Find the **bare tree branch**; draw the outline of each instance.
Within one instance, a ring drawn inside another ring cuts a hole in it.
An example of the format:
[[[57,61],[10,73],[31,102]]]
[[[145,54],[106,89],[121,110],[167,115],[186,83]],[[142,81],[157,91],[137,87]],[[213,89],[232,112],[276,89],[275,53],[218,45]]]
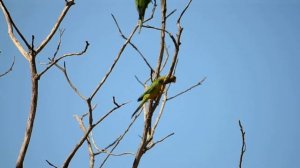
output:
[[[85,54],[89,46],[90,45],[88,41],[85,42],[85,47],[82,51],[74,53],[71,53],[65,54],[62,56],[54,60],[53,58],[55,58],[56,55],[53,55],[55,56],[51,59],[49,57],[49,65],[41,72],[40,72],[38,76],[40,77],[44,74],[54,65],[55,65],[61,60],[67,57],[78,56],[80,56],[84,54],[84,52]]]
[[[93,98],[97,93],[102,86],[110,75],[114,68],[121,56],[126,47],[130,41],[134,34],[138,28],[137,26],[136,26],[131,33],[129,37],[125,42],[123,45],[120,49],[113,63],[106,74],[105,75],[102,79],[101,81],[95,89],[91,96],[90,97],[92,100]]]
[[[81,147],[85,140],[87,140],[88,137],[93,129],[107,117],[112,113],[123,106],[127,104],[127,102],[125,103],[123,103],[118,106],[115,107],[108,112],[103,116],[95,123],[90,126],[89,127],[84,135],[75,146],[74,148],[68,156],[66,160],[64,162],[62,167],[65,168],[67,168],[69,165],[74,156],[80,147]]]
[[[57,47],[55,52],[52,58],[52,60],[55,60],[56,56],[57,56],[58,52],[60,49],[61,44],[62,40],[62,37],[64,33],[65,29],[59,29],[59,39]]]
[[[135,74],[135,78],[138,82],[139,83],[144,87],[145,87],[145,85],[142,81],[141,83],[141,79],[140,81],[139,79]]]
[[[168,98],[167,101],[172,100],[172,99],[177,97],[187,92],[200,85],[202,85],[202,84],[206,79],[206,78],[205,76],[202,80],[192,86],[185,90],[173,96]]]
[[[160,40],[161,42],[160,49],[157,61],[157,65],[155,73],[156,73],[154,78],[160,77],[160,73],[162,69],[161,67],[164,56],[165,46],[165,34],[167,33],[171,39],[173,41],[175,50],[174,53],[170,68],[167,76],[170,77],[175,74],[175,71],[178,60],[178,56],[181,42],[181,37],[183,29],[180,24],[181,17],[183,16],[185,12],[188,8],[191,2],[191,0],[179,16],[177,23],[178,29],[176,36],[176,38],[169,32],[166,29],[166,23],[167,17],[166,13],[167,9],[167,4],[166,0],[161,0],[161,28],[157,28],[150,26],[144,26],[147,27],[162,31],[161,32]],[[137,168],[141,159],[144,154],[149,148],[147,148],[149,145],[156,144],[152,142],[153,140],[154,128],[153,130],[151,129],[152,117],[154,112],[160,101],[161,95],[155,99],[155,101],[151,100],[149,101],[149,105],[145,113],[144,127],[142,136],[140,144],[135,156],[134,162],[133,163],[132,168]],[[156,128],[160,118],[162,114],[162,111],[165,105],[166,99],[163,103],[162,107],[156,122],[155,124],[155,128]],[[162,90],[165,90],[165,86],[163,86]],[[173,13],[172,11],[171,14]]]
[[[160,140],[156,141],[156,142],[151,144],[151,145],[147,147],[147,151],[148,150],[152,148],[157,144],[162,142],[171,136],[172,136],[176,133],[172,133],[166,136]]]
[[[8,70],[7,69],[4,73],[0,74],[0,77],[2,77],[9,73],[10,72],[11,72],[15,63],[15,56],[11,65]]]
[[[156,72],[155,70],[156,76],[155,78],[159,77],[160,73],[161,65],[163,59],[165,47],[165,35],[166,25],[166,21],[167,17],[166,19],[167,5],[167,1],[165,0],[161,0],[161,35],[160,44],[161,44],[159,53],[157,63]]]
[[[186,6],[182,12],[181,13],[177,21],[178,26],[180,26],[181,19],[186,11],[189,7],[192,1],[193,0],[189,0],[188,4]]]
[[[168,18],[172,15],[178,10],[176,9],[175,9],[169,13],[166,17],[167,18]]]
[[[75,93],[82,99],[86,101],[87,99],[86,97],[82,95],[71,81],[68,75],[67,70],[66,63],[64,63],[64,67],[59,66],[61,65],[56,64],[54,65],[58,68],[64,73],[65,77],[66,78],[68,83]]]
[[[50,162],[50,161],[46,160],[46,162],[52,167],[57,168],[59,168]]]
[[[135,122],[138,117],[141,113],[139,113],[134,117],[133,117],[130,123],[126,129],[123,133],[123,134],[118,137],[114,142],[112,146],[112,148],[109,153],[112,153],[113,153],[113,152],[120,143],[125,136],[129,131],[132,126]],[[108,159],[108,158],[112,155],[108,154],[102,163],[101,162],[100,168],[102,168]]]
[[[95,157],[92,145],[90,136],[88,136],[86,140],[87,141],[89,156],[90,160],[89,161],[89,166],[90,168],[94,168]],[[85,125],[84,127],[83,117],[79,117],[78,115],[74,115],[74,117],[77,121],[78,122],[81,129],[85,134],[87,131]]]
[[[30,60],[30,56],[27,52],[23,47],[16,37],[13,32],[13,25],[16,28],[17,28],[14,23],[11,17],[9,12],[4,4],[2,0],[0,0],[0,4],[4,15],[5,17],[8,29],[8,33],[12,41],[21,54],[29,61]],[[30,46],[26,40],[20,32],[16,29],[17,31],[20,36],[28,48],[30,48]]]
[[[137,47],[131,42],[128,43],[138,52],[138,53],[142,58],[151,71],[151,72],[155,72],[154,71],[150,64],[145,57]],[[127,38],[122,32],[122,30],[121,30],[117,21],[113,14],[112,15],[113,19],[117,27],[120,34],[123,39],[127,40]],[[138,27],[138,26],[139,25],[135,26]]]
[[[167,91],[166,91],[163,96],[163,98],[160,110],[159,111],[158,115],[155,122],[154,123],[153,129],[150,131],[152,131],[152,135],[154,135],[159,122],[161,118],[164,111],[165,106],[167,101],[166,102],[167,98]]]
[[[75,4],[74,0],[65,0],[65,6],[57,20],[54,25],[47,37],[44,39],[36,50],[36,53],[39,53],[47,44],[52,38],[53,36],[56,32],[64,18],[67,13],[71,7],[72,6]]]
[[[26,126],[24,138],[19,152],[16,164],[16,168],[23,168],[23,164],[26,154],[31,138],[34,122],[37,109],[38,95],[38,91],[39,81],[38,83],[39,78],[36,67],[36,63],[35,56],[33,55],[31,55],[29,63],[30,64],[31,82],[31,89],[32,87],[31,94],[31,100],[29,113]]]
[[[157,4],[156,0],[154,0],[152,11],[150,16],[147,20],[146,18],[143,23],[147,22],[153,19],[154,17],[154,15],[156,10]]]
[[[35,116],[37,108],[38,94],[38,88],[40,76],[37,72],[36,61],[36,57],[37,55],[47,44],[49,42],[56,31],[68,10],[74,3],[74,0],[67,1],[66,6],[67,6],[63,12],[60,18],[55,24],[51,32],[47,38],[45,39],[37,50],[36,52],[34,49],[34,36],[32,36],[32,43],[30,47],[30,45],[14,23],[9,13],[2,0],[0,0],[0,4],[6,20],[8,28],[8,33],[11,39],[22,55],[26,58],[30,65],[31,81],[32,86],[31,97],[30,109],[26,126],[25,134],[24,137],[19,153],[16,163],[16,167],[18,168],[22,168],[24,160],[30,141],[34,124]],[[20,37],[27,47],[29,51],[27,52],[23,47],[16,37],[13,32],[13,28],[15,29]]]
[[[241,121],[239,119],[239,125],[241,133],[242,139],[242,144],[239,163],[239,168],[243,168],[242,167],[243,156],[246,151],[246,147],[245,136],[245,132],[242,125]]]
[[[160,71],[164,71],[163,70],[165,67],[169,59],[169,55],[170,57],[168,49],[166,46],[165,49],[166,57],[164,62],[162,66]]]

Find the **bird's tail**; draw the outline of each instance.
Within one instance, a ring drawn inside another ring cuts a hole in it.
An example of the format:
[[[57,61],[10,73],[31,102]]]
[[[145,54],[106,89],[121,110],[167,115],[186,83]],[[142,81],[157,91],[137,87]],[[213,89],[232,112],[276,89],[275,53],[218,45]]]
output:
[[[138,24],[139,26],[139,34],[141,31],[144,19],[144,17],[143,16],[139,16]]]
[[[135,111],[132,115],[131,118],[132,118],[138,113],[136,112],[140,112],[138,111],[143,107],[144,103],[145,102],[141,102],[137,109]]]

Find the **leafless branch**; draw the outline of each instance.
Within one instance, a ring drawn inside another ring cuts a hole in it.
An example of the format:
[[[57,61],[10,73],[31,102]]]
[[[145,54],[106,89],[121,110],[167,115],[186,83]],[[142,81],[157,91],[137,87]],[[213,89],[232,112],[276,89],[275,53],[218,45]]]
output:
[[[178,18],[177,23],[178,30],[175,39],[174,35],[166,30],[166,21],[168,16],[166,15],[167,7],[167,0],[161,0],[161,28],[157,28],[152,26],[144,26],[155,30],[159,30],[161,34],[160,35],[160,50],[158,55],[156,71],[155,70],[156,76],[153,78],[157,78],[160,74],[162,67],[166,62],[162,65],[165,55],[165,49],[166,51],[165,44],[166,46],[165,39],[165,34],[168,34],[172,41],[174,45],[174,50],[173,57],[171,61],[170,68],[168,72],[168,77],[175,74],[176,67],[178,62],[178,58],[181,41],[181,37],[183,30],[180,24],[180,21],[185,12],[188,8],[191,2],[189,2],[181,13]],[[155,110],[160,102],[161,96],[158,96],[155,101],[151,100],[149,101],[149,105],[145,114],[144,127],[142,136],[140,144],[135,156],[135,159],[133,163],[132,168],[137,168],[139,164],[140,160],[145,152],[149,149],[148,147],[156,143],[151,142],[153,141],[153,135],[162,114],[165,104],[167,100],[167,93],[164,93],[165,96],[163,101],[163,105],[161,106],[161,110],[156,121],[154,125],[155,129],[151,129],[152,117]],[[166,86],[163,86],[163,90],[165,90]],[[167,92],[168,88],[167,87],[166,92]],[[173,14],[173,12],[170,13]]]
[[[86,53],[89,46],[90,45],[88,41],[85,42],[85,47],[82,51],[78,52],[65,54],[62,56],[56,59],[54,59],[53,58],[55,58],[56,55],[54,55],[54,57],[51,59],[50,57],[49,59],[49,63],[47,67],[41,72],[39,73],[39,77],[40,77],[44,74],[54,65],[55,65],[61,60],[67,57],[77,56],[81,56],[85,53]]]
[[[95,157],[91,141],[91,138],[88,136],[86,140],[87,142],[89,155],[90,159],[89,163],[89,167],[92,168],[94,167]],[[81,129],[85,134],[87,132],[86,128],[82,119],[83,119],[81,116],[81,119],[78,115],[74,115],[74,117],[77,121],[78,122]]]
[[[67,158],[64,162],[62,167],[65,168],[67,168],[69,165],[74,156],[78,150],[87,139],[93,129],[107,117],[112,113],[123,106],[127,104],[128,103],[124,103],[120,104],[120,106],[117,106],[112,109],[103,116],[95,123],[88,127],[88,129],[87,129],[85,134],[83,136],[75,146],[73,150],[70,153]]]
[[[171,100],[187,92],[200,85],[202,85],[202,84],[206,79],[206,78],[205,76],[202,80],[192,86],[185,90],[173,96],[168,98],[167,101]]]
[[[128,43],[138,52],[138,53],[142,58],[151,71],[154,72],[154,71],[150,64],[140,50],[131,42]],[[127,40],[127,37],[123,34],[121,29],[116,19],[113,14],[111,14],[116,25],[120,34],[123,39]],[[135,26],[138,27],[138,26],[139,25]]]
[[[112,113],[116,110],[129,103],[127,102],[121,104],[120,105],[115,107],[107,113],[102,117],[94,124],[92,125],[95,126],[96,126],[101,122]]]
[[[243,156],[246,151],[246,147],[245,136],[245,132],[242,125],[241,121],[239,119],[239,125],[241,133],[242,139],[242,144],[239,163],[239,168],[243,168],[242,167]]]
[[[150,19],[151,21],[154,17],[154,15],[156,10],[157,4],[156,0],[154,0],[152,11],[150,17],[147,19],[145,19],[144,23],[149,21]]]
[[[160,140],[156,141],[156,142],[151,144],[151,145],[147,147],[147,151],[148,150],[152,148],[157,144],[162,142],[171,136],[172,136],[176,133],[172,133],[168,135]]]
[[[145,86],[145,85],[142,81],[141,83],[141,79],[140,81],[139,79],[136,75],[135,78],[144,88]]]
[[[116,105],[117,107],[121,106],[116,102],[114,95],[113,97],[113,101],[114,105]]]
[[[114,68],[121,56],[123,52],[133,36],[136,31],[138,27],[136,26],[131,33],[129,37],[125,42],[121,48],[120,49],[113,63],[106,74],[105,75],[102,79],[101,81],[95,89],[91,96],[90,97],[92,100],[95,95],[96,95],[99,90],[103,85],[107,79],[110,75]]]
[[[64,34],[65,29],[59,29],[59,39],[57,47],[55,52],[52,58],[52,60],[55,60],[56,56],[57,56],[58,52],[60,49],[61,44],[62,40],[63,32]]]
[[[10,72],[11,72],[15,63],[15,56],[11,65],[8,70],[7,69],[4,73],[0,74],[0,77],[2,77],[9,73]]]
[[[138,117],[141,113],[140,111],[137,115],[134,116],[136,117],[133,117],[130,123],[124,132],[116,139],[111,147],[113,148],[108,152],[110,153],[114,153],[113,152],[125,136],[129,131],[132,126],[135,122]],[[108,154],[102,163],[101,162],[100,168],[102,168],[108,159],[108,158],[112,155]]]
[[[161,46],[160,44],[160,49],[157,61],[157,65],[155,73],[156,73],[156,77],[155,78],[159,77],[160,75],[161,64],[163,59],[165,47],[165,43],[166,23],[167,17],[166,19],[167,5],[167,1],[165,0],[161,0],[161,33],[160,42]]]
[[[28,48],[30,48],[30,46],[29,44],[23,36],[19,31],[15,25],[12,19],[10,14],[2,0],[0,0],[0,3],[3,13],[5,17],[8,29],[8,33],[12,41],[15,45],[16,47],[19,51],[28,61],[30,60],[30,56],[27,52],[23,47],[16,37],[13,32],[13,27],[16,28],[17,32],[22,39],[24,43],[25,43]]]
[[[59,168],[50,162],[50,161],[46,160],[46,162],[52,167],[57,168]]]
[[[59,66],[61,65],[56,64],[54,65],[64,73],[65,77],[66,78],[68,83],[75,93],[82,99],[86,101],[87,99],[86,97],[81,94],[72,82],[69,77],[67,71],[66,63],[64,61],[64,67]]]
[[[184,14],[189,7],[192,1],[193,0],[189,0],[188,4],[186,6],[182,12],[181,13],[177,21],[177,25],[178,23],[180,26],[181,19]]]
[[[178,9],[175,9],[169,13],[166,17],[167,18],[174,14],[177,10]]]
[[[65,6],[57,20],[54,25],[47,37],[44,39],[36,50],[36,53],[39,53],[47,44],[52,38],[53,36],[56,32],[64,18],[67,13],[71,7],[72,6],[75,4],[74,0],[66,0]]]
[[[173,34],[167,30],[165,29],[164,31],[163,29],[148,25],[143,25],[143,27],[144,27],[156,30],[161,31],[163,31],[168,34],[173,43],[177,46],[176,44],[177,44],[176,40]]]
[[[166,91],[163,96],[162,104],[157,117],[155,123],[154,121],[154,125],[152,131],[152,135],[154,135],[159,122],[164,111],[165,106],[167,101],[166,102],[167,98],[167,91]]]
[[[170,57],[168,49],[166,46],[165,49],[166,57],[164,62],[162,66],[160,71],[164,71],[163,70],[165,67],[169,59],[169,55]]]

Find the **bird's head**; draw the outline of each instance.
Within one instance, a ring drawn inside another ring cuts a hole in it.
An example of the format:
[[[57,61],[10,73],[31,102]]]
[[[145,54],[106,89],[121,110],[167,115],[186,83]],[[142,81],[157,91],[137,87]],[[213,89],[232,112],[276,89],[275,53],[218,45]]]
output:
[[[166,76],[164,76],[160,78],[163,78],[163,84],[164,84],[173,83],[171,82],[175,83],[176,81],[176,77],[174,76],[170,76],[169,78]]]

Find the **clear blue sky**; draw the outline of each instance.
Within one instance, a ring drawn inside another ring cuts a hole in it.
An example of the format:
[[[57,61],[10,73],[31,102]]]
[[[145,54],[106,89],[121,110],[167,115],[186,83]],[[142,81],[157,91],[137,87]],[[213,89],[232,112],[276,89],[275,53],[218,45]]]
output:
[[[300,148],[300,22],[300,0],[195,0],[182,20],[184,30],[177,74],[177,81],[168,94],[173,95],[207,76],[205,83],[191,92],[169,102],[155,137],[157,139],[175,131],[175,135],[157,146],[143,157],[140,167],[145,168],[161,167],[186,168],[226,168],[238,166],[241,142],[238,120],[242,121],[246,132],[247,150],[244,157],[244,167],[259,168],[300,168],[299,154]],[[86,96],[90,94],[107,70],[123,42],[114,24],[110,14],[114,13],[124,33],[128,34],[137,22],[137,14],[133,0],[127,1],[78,1],[71,9],[61,26],[66,29],[60,54],[82,50],[86,39],[92,44],[85,56],[66,59],[70,77],[81,92]],[[26,158],[25,167],[47,167],[46,159],[57,165],[61,164],[82,135],[77,123],[72,116],[86,112],[86,105],[69,87],[63,75],[55,67],[41,79],[38,110],[31,143]],[[6,24],[1,12],[0,23],[0,72],[4,71],[11,63],[15,55],[16,61],[13,72],[0,79],[0,113],[2,119],[0,123],[0,167],[13,167],[22,141],[29,108],[30,92],[29,65],[18,52],[8,37]],[[145,80],[149,73],[144,63],[133,49],[128,47],[109,80],[96,97],[94,103],[98,104],[94,117],[99,117],[114,106],[110,100],[114,95],[119,102],[132,101],[127,106],[115,113],[101,125],[94,130],[95,138],[100,147],[105,146],[121,133],[130,120],[130,115],[137,106],[136,99],[143,89],[135,80],[134,75]],[[46,1],[37,0],[21,1],[6,1],[7,6],[20,29],[29,40],[34,33],[37,44],[46,36],[64,4],[64,0]],[[133,41],[142,51],[154,67],[156,62],[159,33],[143,29],[140,35],[134,37]],[[142,125],[142,116],[116,152],[133,152],[138,148]],[[75,157],[70,167],[75,168],[88,167],[88,153],[85,145]],[[106,167],[131,167],[133,156],[111,157]],[[174,20],[188,0],[169,1],[169,10],[178,9],[168,24],[170,30],[175,32]],[[40,55],[39,62],[45,62],[54,53],[58,38],[57,34],[54,39]],[[157,19],[148,24],[157,25]],[[44,69],[42,65],[38,69]]]

